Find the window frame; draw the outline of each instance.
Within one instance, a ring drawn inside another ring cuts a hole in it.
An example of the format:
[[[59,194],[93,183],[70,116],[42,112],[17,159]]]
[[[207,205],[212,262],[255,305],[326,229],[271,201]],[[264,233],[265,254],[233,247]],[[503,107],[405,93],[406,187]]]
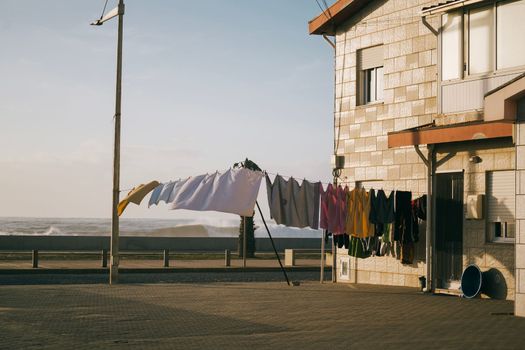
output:
[[[384,91],[384,73],[378,74],[380,68],[382,72],[384,66],[379,66],[363,70],[360,70],[361,81],[360,92],[360,105],[366,105],[383,102],[385,97],[379,99],[379,87],[383,87]],[[381,78],[381,84],[377,84]],[[374,91],[371,91],[373,86]]]
[[[491,0],[475,4],[470,6],[466,6],[458,11],[461,17],[460,33],[461,39],[462,50],[460,50],[462,57],[458,57],[458,62],[461,66],[459,78],[443,79],[443,67],[440,68],[440,81],[443,83],[455,82],[463,80],[475,79],[502,74],[523,71],[525,68],[525,63],[514,67],[498,68],[498,39],[498,7],[506,3],[516,2],[521,0]],[[470,19],[469,12],[474,9],[483,7],[492,7],[492,20],[493,32],[491,33],[493,42],[493,49],[491,53],[492,57],[492,66],[489,71],[482,73],[470,73]],[[443,33],[441,30],[440,35],[440,61],[442,65],[444,52],[443,41]],[[443,14],[441,17],[441,29],[443,26]],[[458,10],[456,9],[445,13],[452,13]]]
[[[356,62],[357,60],[356,69],[357,76],[356,87],[356,106],[359,107],[377,104],[384,103],[384,69],[383,52],[381,53],[381,65],[377,64],[380,62],[375,62],[375,64],[370,64],[370,61],[363,61],[368,63],[363,65],[362,64],[363,62],[360,55],[363,55],[362,51],[381,47],[381,51],[383,51],[383,44],[362,48],[356,51]],[[370,93],[371,86],[375,87],[373,93]],[[379,88],[383,89],[379,94]],[[361,68],[365,65],[365,69]],[[379,69],[381,74],[378,74]]]

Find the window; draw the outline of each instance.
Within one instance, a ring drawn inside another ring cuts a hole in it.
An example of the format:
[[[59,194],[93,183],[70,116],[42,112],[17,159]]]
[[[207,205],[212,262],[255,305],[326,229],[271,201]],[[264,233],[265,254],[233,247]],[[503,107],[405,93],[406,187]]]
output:
[[[383,100],[383,46],[376,46],[369,48],[358,50],[357,55],[358,85],[358,100],[360,105],[381,101]]]
[[[383,67],[377,67],[375,68],[371,68],[363,71],[364,78],[363,81],[364,87],[363,92],[364,104],[368,103],[383,100]]]
[[[469,74],[475,74],[486,73],[493,70],[494,64],[493,60],[494,54],[494,23],[493,6],[489,6],[472,9],[468,11],[468,50],[468,68]]]
[[[525,13],[525,1],[514,1],[510,2],[498,3],[497,8],[497,68],[500,69],[515,67],[525,64],[525,48],[522,42],[522,38],[525,31],[525,23],[524,19]]]
[[[487,173],[487,229],[489,241],[496,242],[514,242],[515,234],[515,171],[494,171]]]
[[[519,39],[525,32],[525,22],[523,18],[525,11],[525,0],[510,1],[493,1],[485,2],[485,5],[447,13],[442,16],[442,33],[441,37],[442,47],[442,80],[460,79],[464,74],[471,75],[486,74],[499,70],[517,67],[525,65],[525,46],[520,43]]]
[[[455,12],[451,13],[443,14],[442,21],[442,80],[461,79],[462,63],[462,32],[461,28],[462,24],[462,14],[459,12]]]

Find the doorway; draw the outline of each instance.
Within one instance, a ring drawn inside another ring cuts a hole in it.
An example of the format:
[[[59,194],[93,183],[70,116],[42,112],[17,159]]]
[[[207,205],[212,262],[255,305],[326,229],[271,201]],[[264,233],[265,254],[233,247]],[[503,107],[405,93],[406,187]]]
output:
[[[462,255],[463,245],[463,180],[464,176],[463,172],[456,172],[452,173],[442,173],[436,174],[436,278],[436,288],[451,289],[459,288],[459,282],[461,278],[463,263]]]

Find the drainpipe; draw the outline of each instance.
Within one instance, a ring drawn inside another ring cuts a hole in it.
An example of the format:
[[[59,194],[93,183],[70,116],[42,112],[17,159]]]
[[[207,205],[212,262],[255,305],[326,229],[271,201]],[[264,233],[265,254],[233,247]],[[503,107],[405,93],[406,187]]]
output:
[[[434,200],[433,196],[435,184],[434,178],[437,167],[435,150],[434,145],[430,144],[427,147],[428,153],[426,159],[417,145],[415,146],[416,151],[427,167],[427,202],[426,225],[426,247],[425,251],[426,255],[426,285],[423,292],[433,292],[435,288],[434,279],[435,275],[434,271],[435,267],[435,238],[433,234],[433,229],[435,218]],[[440,29],[435,29],[427,20],[427,18],[424,14],[421,18],[423,24],[437,37],[438,37]],[[438,85],[439,87],[440,73],[440,60],[438,60]],[[439,92],[438,94],[438,101],[439,99]]]
[[[434,28],[427,20],[426,16],[422,16],[422,23],[436,36],[438,36],[439,32],[439,31]]]
[[[325,41],[327,41],[334,50],[334,51],[336,50],[336,46],[334,42],[331,42],[333,41],[329,39],[327,35],[323,33],[322,35]]]

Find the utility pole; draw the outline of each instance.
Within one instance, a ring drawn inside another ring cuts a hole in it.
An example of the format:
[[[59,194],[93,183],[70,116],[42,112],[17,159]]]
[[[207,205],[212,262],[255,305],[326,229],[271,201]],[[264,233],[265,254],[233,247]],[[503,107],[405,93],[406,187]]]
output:
[[[113,190],[112,213],[111,247],[110,268],[110,284],[114,284],[118,283],[119,253],[119,218],[117,210],[119,200],[120,188],[120,145],[121,123],[121,97],[122,91],[121,87],[122,79],[122,51],[123,29],[124,4],[123,0],[119,0],[118,7],[118,28],[117,51],[116,93],[115,114],[114,154],[113,169]]]
[[[125,9],[124,0],[119,0],[117,8],[109,11],[106,15],[102,14],[101,18],[90,24],[99,26],[111,18],[118,16],[117,58],[116,79],[116,89],[115,110],[114,121],[115,119],[114,142],[113,175],[112,208],[111,242],[110,253],[110,274],[109,283],[114,284],[118,283],[119,251],[119,218],[117,208],[118,208],[120,189],[120,145],[121,123],[121,101],[122,61],[123,22]]]

